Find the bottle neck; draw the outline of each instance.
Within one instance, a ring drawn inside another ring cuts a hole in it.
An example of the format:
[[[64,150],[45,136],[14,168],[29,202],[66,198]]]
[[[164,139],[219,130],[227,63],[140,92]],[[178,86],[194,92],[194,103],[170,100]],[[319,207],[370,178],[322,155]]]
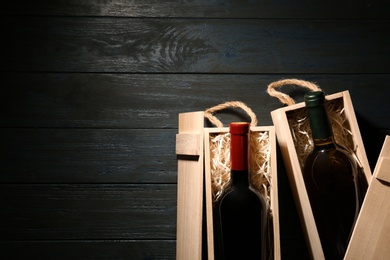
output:
[[[328,118],[326,109],[324,105],[313,106],[307,107],[308,114],[312,136],[315,146],[323,146],[333,144],[333,134],[332,130],[331,125]]]
[[[234,187],[235,186],[242,185],[246,187],[250,186],[249,185],[249,174],[248,170],[236,171],[238,170],[231,170],[231,179]]]
[[[334,141],[333,136],[330,136],[330,137],[318,139],[314,138],[313,139],[314,146],[323,150],[324,149],[332,149],[336,146],[335,145]]]
[[[234,171],[248,171],[248,158],[249,154],[248,147],[248,134],[231,134],[230,152],[231,166],[231,170]]]
[[[231,173],[231,177],[233,184],[242,184],[246,186],[249,185],[248,175],[249,151],[249,123],[240,122],[230,123],[230,153]]]

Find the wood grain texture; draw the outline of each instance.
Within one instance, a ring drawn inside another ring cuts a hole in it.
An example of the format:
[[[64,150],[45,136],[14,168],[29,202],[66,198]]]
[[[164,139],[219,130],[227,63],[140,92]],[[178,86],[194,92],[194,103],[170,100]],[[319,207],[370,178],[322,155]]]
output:
[[[176,238],[176,185],[163,184],[159,185],[103,184],[98,185],[90,184],[64,184],[8,185],[2,184],[0,191],[0,203],[2,211],[2,220],[0,224],[0,241],[53,240],[116,240],[120,239],[133,240],[141,239],[146,240],[167,239],[171,240]]]
[[[78,240],[72,241],[62,240],[54,240],[52,241],[15,241],[17,242],[0,241],[0,257],[3,259],[15,260],[24,259],[48,259],[52,260],[69,259],[79,260],[92,259],[110,260],[127,259],[142,259],[171,260],[175,259],[175,240],[151,240],[147,241],[143,240]]]
[[[0,205],[2,216],[0,223],[0,259],[176,259],[176,249],[177,161],[174,153],[178,113],[200,111],[229,100],[241,100],[253,109],[261,125],[272,124],[269,112],[282,106],[279,101],[268,96],[265,91],[267,84],[282,78],[294,77],[314,81],[328,93],[350,90],[371,166],[375,165],[385,134],[390,134],[389,108],[386,104],[389,94],[389,3],[381,0],[304,1],[232,0],[194,0],[188,1],[164,0],[104,1],[46,0],[28,1],[22,0],[3,3],[0,12],[0,28],[2,32],[0,43],[0,75],[2,79],[0,110]],[[280,154],[278,168],[282,259],[309,259]],[[217,114],[222,122],[247,118],[238,112],[227,110]],[[299,101],[303,92],[292,86],[282,89]]]
[[[0,142],[3,150],[0,162],[0,183],[177,183],[177,164],[175,152],[175,138],[176,130],[138,130],[116,129],[0,129]]]
[[[390,73],[388,64],[390,37],[386,32],[390,30],[390,23],[372,20],[365,21],[355,20],[267,20],[245,19],[143,19],[104,18],[30,17],[6,17],[0,19],[5,40],[1,41],[0,53],[3,58],[0,69],[4,71],[109,72],[142,72],[155,73],[159,72],[180,73],[194,72],[199,73]]]
[[[386,259],[390,254],[390,250],[388,246],[390,242],[389,231],[390,233],[390,226],[388,220],[390,216],[390,145],[390,137],[388,136],[385,141],[381,152],[374,173],[363,204],[353,233],[352,233],[350,242],[345,259],[349,260],[356,259],[362,260],[365,259]]]
[[[390,89],[387,84],[390,80],[389,74],[333,74],[317,75],[301,74],[287,75],[279,74],[273,75],[219,74],[144,74],[67,73],[0,73],[3,82],[3,95],[7,97],[0,104],[0,127],[27,127],[40,128],[44,127],[65,128],[120,128],[143,129],[177,129],[179,113],[204,110],[227,101],[239,100],[247,104],[256,113],[260,126],[273,124],[269,112],[283,106],[277,99],[269,96],[266,92],[267,84],[287,77],[300,78],[317,83],[324,91],[330,94],[346,90],[350,91],[356,113],[362,124],[377,128],[390,128],[388,117],[390,113],[390,107],[383,105],[383,96],[390,96]],[[280,89],[298,102],[303,101],[303,90],[295,86],[286,86]],[[216,115],[226,124],[230,120],[244,117],[230,111],[222,111]]]
[[[277,136],[291,185],[295,201],[298,206],[298,210],[301,222],[304,227],[304,231],[308,246],[310,249],[311,258],[316,259],[325,259],[323,250],[321,247],[321,241],[317,231],[316,224],[305,187],[305,183],[303,179],[302,169],[298,158],[300,155],[295,143],[294,135],[289,128],[290,119],[294,118],[295,113],[289,113],[306,107],[302,101],[300,104],[290,105],[285,107],[271,112],[272,119],[276,127]],[[353,136],[354,147],[357,147],[355,152],[361,163],[363,171],[368,183],[370,183],[372,174],[367,160],[366,153],[361,138],[360,133],[350,95],[348,91],[344,91],[331,95],[327,95],[327,100],[333,100],[342,99],[343,111],[349,123],[349,129]]]
[[[226,18],[288,18],[309,19],[313,18],[352,19],[387,19],[390,12],[390,7],[388,2],[383,0],[367,1],[350,1],[346,0],[338,1],[325,1],[321,0],[311,1],[290,1],[286,0],[277,2],[264,0],[256,0],[248,1],[232,0],[228,1],[208,0],[177,1],[169,0],[147,0],[125,1],[118,0],[108,1],[91,0],[85,1],[69,0],[71,1],[58,0],[52,1],[48,0],[30,1],[23,0],[21,1],[7,1],[2,9],[1,13],[12,14],[34,15],[81,16],[104,16],[127,17],[198,17],[203,18],[207,17]]]
[[[204,197],[204,178],[203,173],[204,169],[203,138],[204,116],[204,112],[196,112],[192,113],[183,113],[179,115],[179,125],[178,130],[179,134],[192,134],[197,135],[199,142],[199,155],[179,155],[177,163],[178,164],[177,171],[178,180],[177,185],[177,234],[176,255],[177,259],[197,260],[202,258],[202,245],[203,241],[202,236],[204,227],[201,225],[205,223],[203,218],[205,215],[203,211],[205,201]]]

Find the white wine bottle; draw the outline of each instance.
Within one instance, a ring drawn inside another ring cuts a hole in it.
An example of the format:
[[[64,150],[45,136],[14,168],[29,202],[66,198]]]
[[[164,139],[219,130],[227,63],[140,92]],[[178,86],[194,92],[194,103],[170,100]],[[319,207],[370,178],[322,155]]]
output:
[[[321,242],[325,258],[333,260],[343,259],[351,234],[361,206],[367,185],[365,178],[359,178],[359,170],[356,162],[348,151],[338,146],[335,142],[330,122],[326,110],[324,93],[320,91],[310,92],[305,95],[305,102],[308,114],[314,145],[314,149],[308,156],[304,164],[303,175],[312,210]]]
[[[231,141],[230,146],[231,172],[231,184],[230,188],[215,205],[214,212],[215,259],[219,260],[242,259],[265,259],[266,251],[266,231],[267,209],[264,197],[260,194],[251,188],[249,180],[248,161],[249,151],[248,147],[249,123],[241,122],[236,123],[231,123],[229,127]]]

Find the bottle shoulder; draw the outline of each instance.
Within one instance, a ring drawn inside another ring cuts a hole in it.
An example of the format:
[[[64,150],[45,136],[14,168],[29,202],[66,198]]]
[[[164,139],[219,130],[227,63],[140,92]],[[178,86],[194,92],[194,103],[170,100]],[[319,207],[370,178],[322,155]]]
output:
[[[330,145],[319,146],[315,146],[311,152],[309,153],[307,161],[310,157],[316,157],[320,156],[325,157],[333,157],[344,158],[353,161],[353,157],[351,153],[346,149],[343,147],[336,144],[328,144]]]
[[[303,170],[303,175],[306,180],[313,180],[313,178],[318,181],[320,178],[322,183],[329,182],[332,180],[348,180],[352,181],[358,172],[358,167],[356,162],[350,153],[344,149],[340,149],[339,147],[335,147],[331,149],[315,149],[310,153],[305,162]]]
[[[242,185],[234,185],[236,186],[231,186],[222,197],[220,201],[221,204],[226,203],[239,203],[244,204],[249,202],[252,203],[255,201],[259,201],[261,205],[265,205],[265,199],[263,195],[250,186]]]

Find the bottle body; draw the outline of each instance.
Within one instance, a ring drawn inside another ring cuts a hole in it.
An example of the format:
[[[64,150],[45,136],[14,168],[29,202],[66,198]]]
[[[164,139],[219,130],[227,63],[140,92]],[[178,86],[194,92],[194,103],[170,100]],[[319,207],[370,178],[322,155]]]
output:
[[[324,253],[326,259],[343,259],[345,253],[347,248],[351,233],[358,215],[365,191],[361,190],[362,185],[357,164],[347,150],[339,147],[335,144],[331,128],[324,104],[324,97],[323,93],[314,92],[308,94],[305,98],[314,144],[314,148],[306,160],[303,171],[303,175],[312,210]]]
[[[321,148],[316,147],[308,157],[305,165],[304,176],[305,183],[320,239],[321,243],[326,259],[343,259],[353,227],[358,215],[361,204],[361,200],[358,188],[356,167],[350,157],[343,150],[339,149],[333,145],[328,145]]]
[[[265,259],[266,249],[265,251],[267,209],[264,198],[250,187],[249,181],[248,160],[248,138],[249,124],[244,128],[247,129],[245,134],[241,134],[237,136],[231,131],[231,187],[214,206],[214,219],[215,259],[219,260],[242,259]]]

